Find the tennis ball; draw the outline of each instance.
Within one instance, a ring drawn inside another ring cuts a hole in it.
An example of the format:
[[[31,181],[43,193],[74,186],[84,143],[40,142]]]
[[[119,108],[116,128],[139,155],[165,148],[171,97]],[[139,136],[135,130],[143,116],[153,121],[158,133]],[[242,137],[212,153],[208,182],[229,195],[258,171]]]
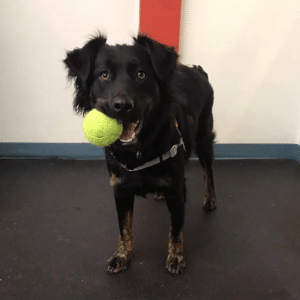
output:
[[[105,147],[111,144],[117,140],[120,136],[122,134],[123,128],[122,124],[118,124],[117,120],[109,117],[104,114],[96,109],[92,109],[85,117],[83,123],[83,129],[85,137],[93,144],[101,147]]]

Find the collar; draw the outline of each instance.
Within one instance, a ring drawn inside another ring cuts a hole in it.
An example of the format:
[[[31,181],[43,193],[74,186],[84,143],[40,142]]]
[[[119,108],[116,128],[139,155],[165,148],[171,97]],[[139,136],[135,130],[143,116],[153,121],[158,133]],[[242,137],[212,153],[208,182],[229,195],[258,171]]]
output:
[[[184,151],[186,151],[185,145],[181,134],[179,130],[177,121],[175,119],[175,126],[178,133],[180,137],[180,139],[179,143],[172,146],[171,149],[162,155],[152,160],[148,161],[142,165],[139,166],[133,169],[129,169],[123,164],[119,162],[118,163],[126,170],[130,172],[138,171],[158,164],[170,158],[172,158],[176,156],[178,152],[178,148],[181,146],[183,146]],[[139,150],[137,153],[137,157],[138,159],[141,157],[141,153]],[[112,152],[110,150],[110,154],[113,156],[114,156]]]

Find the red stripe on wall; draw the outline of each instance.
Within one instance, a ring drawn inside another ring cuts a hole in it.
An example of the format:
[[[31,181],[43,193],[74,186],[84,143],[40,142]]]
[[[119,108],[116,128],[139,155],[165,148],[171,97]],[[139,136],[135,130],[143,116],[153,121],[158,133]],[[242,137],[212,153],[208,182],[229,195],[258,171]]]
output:
[[[180,18],[181,0],[140,0],[140,24],[139,29],[140,33],[146,34],[158,41],[165,44],[176,47],[175,48],[178,52],[179,42]]]

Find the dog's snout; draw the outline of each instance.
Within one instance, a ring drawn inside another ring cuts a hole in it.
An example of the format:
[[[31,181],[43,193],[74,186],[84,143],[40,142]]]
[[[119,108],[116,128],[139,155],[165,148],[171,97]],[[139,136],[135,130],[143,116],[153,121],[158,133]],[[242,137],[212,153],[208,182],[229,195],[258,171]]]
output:
[[[118,113],[126,113],[130,112],[133,108],[134,107],[134,103],[132,99],[126,99],[122,97],[115,97],[113,100],[113,109]]]

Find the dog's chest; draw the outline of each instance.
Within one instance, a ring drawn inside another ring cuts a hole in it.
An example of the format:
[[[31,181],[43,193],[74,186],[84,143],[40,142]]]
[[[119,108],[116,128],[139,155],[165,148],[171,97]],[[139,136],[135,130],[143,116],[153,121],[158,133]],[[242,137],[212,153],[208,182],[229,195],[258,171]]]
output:
[[[146,192],[152,192],[162,188],[168,188],[172,183],[172,179],[171,175],[148,174],[144,174],[141,172],[136,172],[132,174],[130,173],[119,177],[114,174],[111,175],[110,182],[110,186],[118,186],[124,188],[132,188],[136,190],[143,191],[143,195]]]

